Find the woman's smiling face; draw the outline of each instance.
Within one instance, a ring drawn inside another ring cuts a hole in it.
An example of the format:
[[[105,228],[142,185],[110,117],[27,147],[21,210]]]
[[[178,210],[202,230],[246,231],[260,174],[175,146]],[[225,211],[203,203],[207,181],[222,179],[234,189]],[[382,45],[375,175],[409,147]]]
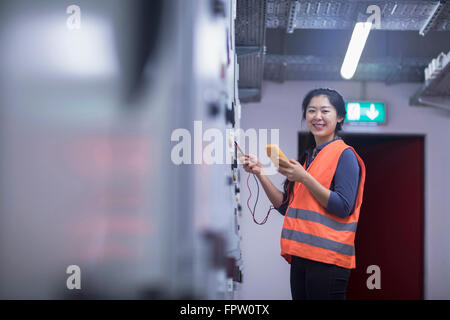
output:
[[[316,138],[324,141],[324,143],[333,138],[337,123],[343,121],[343,117],[338,117],[336,110],[334,106],[330,104],[328,97],[324,95],[320,95],[312,98],[306,110],[306,120],[308,127],[311,132]]]

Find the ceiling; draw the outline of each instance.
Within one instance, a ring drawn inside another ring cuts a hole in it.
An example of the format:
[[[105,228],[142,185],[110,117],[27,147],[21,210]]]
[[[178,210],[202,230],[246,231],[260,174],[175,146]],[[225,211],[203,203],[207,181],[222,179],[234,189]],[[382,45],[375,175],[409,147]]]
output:
[[[380,10],[379,28],[372,30],[368,39],[353,80],[358,81],[382,81],[388,84],[403,82],[424,82],[424,68],[441,52],[450,52],[450,1],[408,0],[401,1],[343,0],[326,1],[262,0],[237,0],[236,43],[240,73],[239,85],[241,102],[260,101],[262,92],[262,80],[282,82],[293,80],[343,80],[340,75],[340,70],[355,23],[361,21],[366,21],[374,12],[365,13],[370,5],[376,5]]]

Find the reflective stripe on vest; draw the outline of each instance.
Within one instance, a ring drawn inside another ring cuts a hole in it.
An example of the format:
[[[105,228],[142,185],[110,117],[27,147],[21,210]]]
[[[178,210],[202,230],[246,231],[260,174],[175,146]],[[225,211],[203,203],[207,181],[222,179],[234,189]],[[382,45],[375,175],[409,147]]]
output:
[[[349,245],[331,240],[325,238],[302,232],[288,229],[283,229],[282,234],[282,238],[299,242],[307,244],[329,250],[350,256],[355,256],[355,251],[354,246]]]
[[[342,223],[335,220],[327,217],[316,212],[302,209],[297,209],[290,207],[287,213],[287,216],[293,218],[297,219],[301,219],[309,221],[317,222],[324,225],[337,231],[349,231],[356,232],[357,224],[356,222],[350,223]]]

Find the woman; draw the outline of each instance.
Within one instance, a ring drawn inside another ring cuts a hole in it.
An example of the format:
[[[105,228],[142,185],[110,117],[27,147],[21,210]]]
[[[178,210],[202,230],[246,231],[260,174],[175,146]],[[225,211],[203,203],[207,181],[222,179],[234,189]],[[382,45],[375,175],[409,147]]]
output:
[[[337,134],[341,129],[346,114],[345,103],[341,95],[334,90],[326,89],[316,89],[309,92],[305,97],[302,104],[303,118],[306,122],[310,131],[305,149],[301,153],[300,162],[290,159],[289,163],[279,158],[287,167],[279,167],[278,171],[285,176],[284,192],[279,191],[264,173],[260,162],[252,155],[245,155],[244,166],[245,171],[254,173],[260,181],[269,199],[277,210],[285,216],[281,238],[281,255],[291,264],[290,279],[292,298],[296,300],[303,299],[345,299],[347,285],[351,269],[355,268],[355,260],[354,239],[362,201],[365,177],[365,166],[362,160],[352,147],[348,146]]]

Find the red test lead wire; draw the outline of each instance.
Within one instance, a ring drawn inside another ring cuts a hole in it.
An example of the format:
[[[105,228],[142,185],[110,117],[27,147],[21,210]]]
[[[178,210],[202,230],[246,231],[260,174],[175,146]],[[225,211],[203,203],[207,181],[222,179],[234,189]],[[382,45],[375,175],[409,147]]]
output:
[[[255,218],[255,213],[256,207],[259,197],[259,184],[256,177],[255,178],[255,174],[251,173],[249,173],[247,180],[247,186],[250,194],[248,199],[247,202],[247,206],[253,218],[253,220],[256,224],[261,225],[265,224],[266,223],[271,210],[275,208],[273,206],[272,204],[266,216],[262,222],[258,222]],[[257,186],[257,194],[255,203],[253,211],[252,211],[250,207],[249,202],[252,196],[251,188],[250,188],[249,184],[249,180],[251,175],[253,175],[254,178]]]
[[[257,204],[259,197],[259,184],[257,180],[257,179],[253,173],[249,173],[247,180],[247,186],[250,194],[248,199],[247,202],[247,206],[252,216],[254,222],[259,225],[262,225],[266,223],[270,214],[271,210],[275,209],[276,208],[272,205],[271,205],[263,221],[259,222],[255,219],[255,213]],[[249,202],[252,196],[251,187],[250,189],[249,183],[250,175],[253,175],[254,178],[257,186],[257,194],[255,204],[252,212],[250,207]],[[286,198],[281,205],[285,204],[288,199],[289,198]]]

